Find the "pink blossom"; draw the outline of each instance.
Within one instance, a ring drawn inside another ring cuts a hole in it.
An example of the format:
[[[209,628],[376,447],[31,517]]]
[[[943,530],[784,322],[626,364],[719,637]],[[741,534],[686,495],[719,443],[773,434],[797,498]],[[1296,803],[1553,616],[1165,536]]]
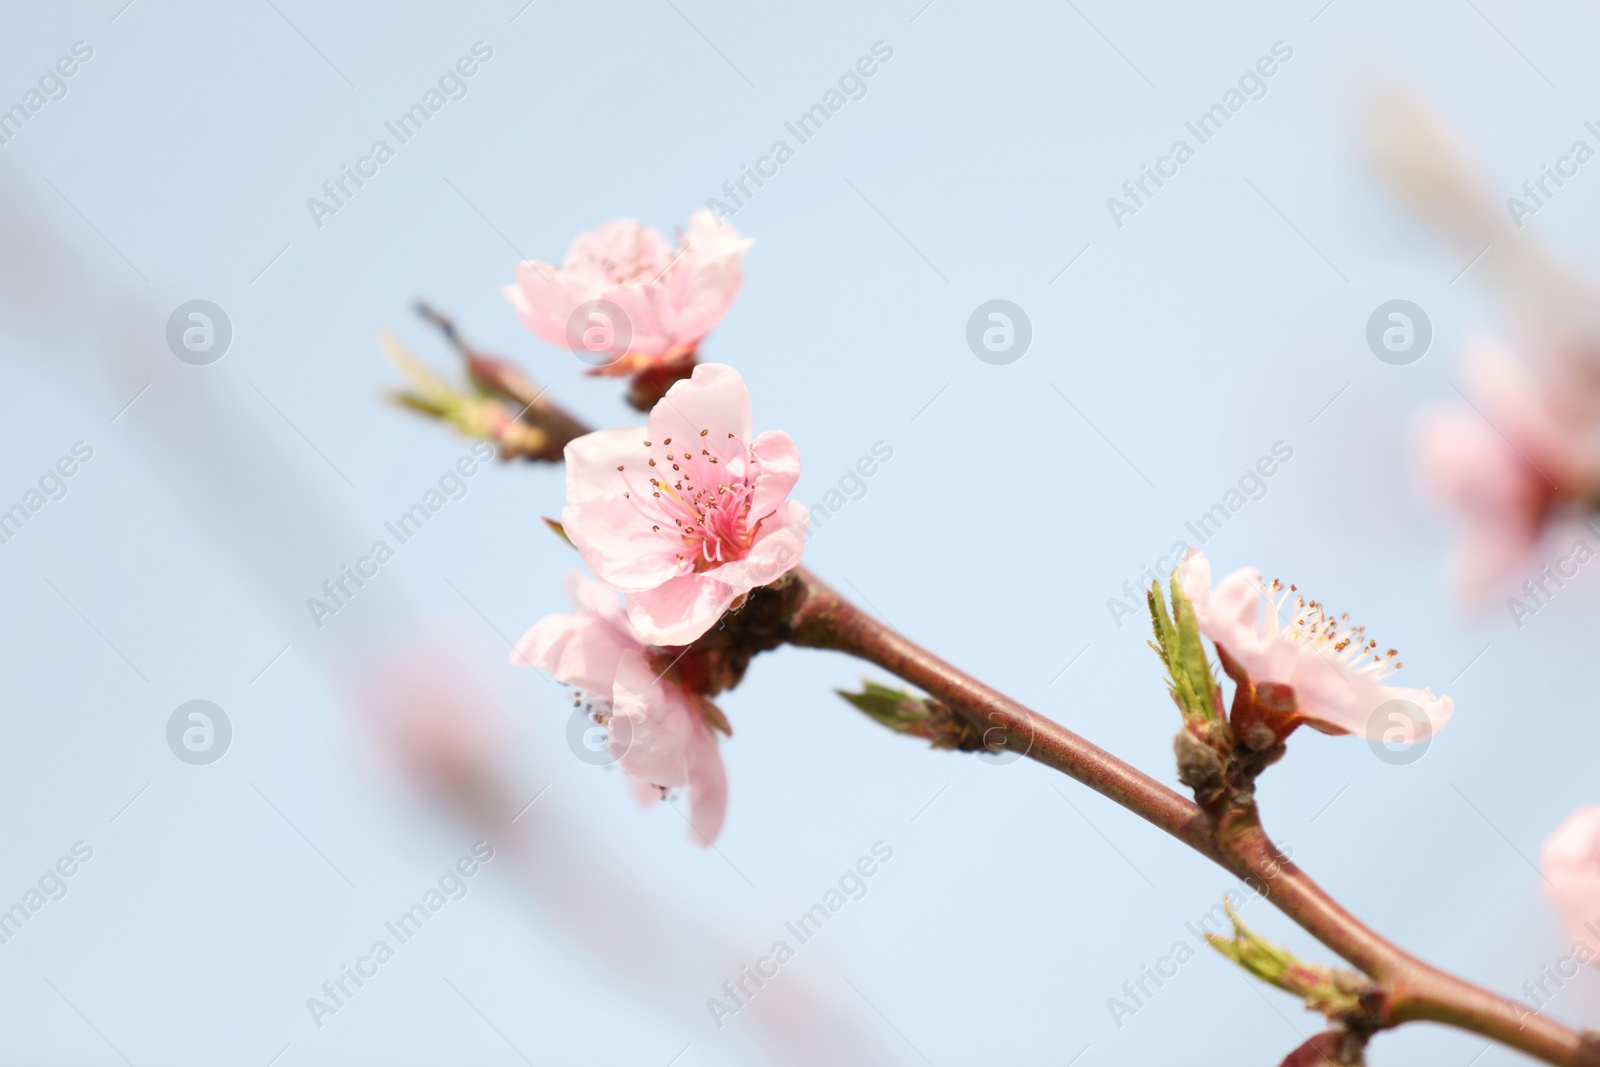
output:
[[[1299,714],[1311,726],[1328,733],[1352,733],[1382,741],[1393,721],[1375,713],[1391,701],[1404,701],[1416,706],[1427,721],[1412,724],[1424,734],[1407,740],[1422,741],[1445,725],[1454,710],[1450,697],[1435,697],[1431,691],[1383,685],[1383,680],[1400,667],[1394,650],[1379,654],[1377,642],[1367,639],[1364,627],[1349,627],[1346,616],[1329,615],[1320,603],[1308,601],[1277,581],[1266,587],[1255,567],[1236,570],[1213,586],[1209,561],[1200,550],[1190,547],[1181,558],[1176,571],[1183,591],[1192,604],[1200,631],[1236,660],[1256,684],[1275,682],[1293,689]]]
[[[1457,587],[1464,597],[1476,599],[1512,574],[1537,543],[1558,495],[1557,485],[1594,484],[1590,466],[1570,446],[1575,437],[1562,429],[1542,398],[1534,379],[1504,350],[1486,341],[1475,345],[1466,362],[1466,379],[1478,409],[1453,408],[1430,411],[1419,426],[1423,476],[1435,498],[1457,515],[1462,528],[1453,563]]]
[[[649,415],[648,428],[628,427],[593,432],[566,445],[567,503],[561,518],[566,533],[596,577],[626,596],[628,617],[643,639],[662,646],[687,645],[703,635],[750,590],[771,582],[799,563],[810,516],[801,504],[786,499],[801,473],[796,444],[781,430],[752,435],[748,395],[742,377],[729,366],[705,363],[670,389]]]
[[[1600,954],[1600,805],[1589,805],[1574,812],[1546,842],[1540,855],[1545,880],[1544,892],[1556,911],[1567,944],[1585,944],[1591,954]]]
[[[621,310],[627,322],[608,324],[622,338],[630,338],[624,350],[605,353],[614,360],[592,373],[622,376],[631,375],[660,364],[691,358],[702,338],[724,318],[743,282],[743,254],[753,243],[707,209],[694,213],[675,251],[658,232],[631,219],[616,219],[574,239],[562,268],[535,260],[517,264],[515,283],[502,290],[528,328],[551,345],[570,346],[569,328],[574,312],[589,301],[605,300]]]
[[[1459,593],[1468,600],[1476,600],[1517,570],[1538,542],[1551,501],[1548,482],[1503,438],[1474,411],[1452,409],[1429,412],[1421,425],[1422,471],[1434,497],[1457,516],[1460,529],[1453,555],[1454,580]]]
[[[687,787],[692,810],[690,840],[708,846],[720,833],[727,806],[727,776],[708,720],[722,722],[722,716],[706,699],[673,679],[670,659],[639,636],[610,591],[574,572],[568,577],[568,593],[580,613],[548,615],[533,625],[515,647],[509,662],[536,665],[575,690],[576,701],[606,727],[610,753],[630,778],[630,790],[640,802],[658,802],[668,789]]]

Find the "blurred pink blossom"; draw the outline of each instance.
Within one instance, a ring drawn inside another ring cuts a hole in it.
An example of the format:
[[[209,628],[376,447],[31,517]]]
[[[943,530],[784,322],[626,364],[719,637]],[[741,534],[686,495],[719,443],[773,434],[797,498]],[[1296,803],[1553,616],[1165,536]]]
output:
[[[690,691],[671,674],[672,659],[646,643],[630,623],[612,592],[574,572],[568,576],[568,594],[581,613],[550,615],[536,622],[517,644],[509,662],[539,666],[576,691],[577,701],[606,727],[610,752],[630,778],[630,791],[641,804],[661,801],[667,789],[687,787],[692,808],[690,840],[708,847],[720,833],[727,806],[727,776],[709,722],[725,722],[706,697]]]
[[[1256,568],[1240,568],[1213,585],[1208,558],[1197,548],[1189,548],[1176,568],[1180,585],[1193,606],[1199,629],[1242,666],[1256,685],[1271,681],[1293,689],[1298,713],[1306,723],[1326,733],[1350,733],[1381,740],[1392,720],[1374,713],[1390,701],[1409,701],[1426,717],[1426,737],[1446,725],[1454,710],[1449,696],[1437,697],[1430,691],[1384,685],[1382,681],[1400,667],[1394,650],[1379,654],[1376,642],[1365,637],[1365,627],[1351,627],[1346,616],[1332,616],[1320,604],[1297,595],[1296,588],[1275,581],[1268,588]]]
[[[647,428],[627,427],[598,431],[572,441],[566,446],[567,504],[561,516],[565,532],[600,581],[626,595],[628,617],[644,640],[663,646],[683,646],[699,638],[751,590],[774,581],[800,562],[809,515],[803,505],[786,499],[801,473],[796,444],[781,430],[752,435],[749,397],[742,377],[730,366],[707,364],[696,367],[691,378],[675,383],[650,414]]]
[[[1559,501],[1567,495],[1587,496],[1600,481],[1600,465],[1581,454],[1582,428],[1566,424],[1545,398],[1536,376],[1504,348],[1483,340],[1472,347],[1465,362],[1466,384],[1477,411],[1459,407],[1441,408],[1424,414],[1419,433],[1423,478],[1436,499],[1456,515],[1461,528],[1452,566],[1458,591],[1467,599],[1477,599],[1510,576],[1534,548]]]
[[[559,268],[536,260],[517,264],[515,282],[502,290],[528,328],[549,344],[565,347],[570,345],[569,324],[574,312],[589,301],[606,300],[626,315],[626,324],[609,324],[632,338],[624,351],[615,353],[616,360],[591,372],[611,376],[633,375],[664,363],[691,361],[700,340],[721,322],[742,286],[744,252],[754,243],[706,209],[692,215],[675,251],[657,231],[628,218],[609,221],[593,232],[580,234],[569,247],[565,265]]]
[[[1589,805],[1574,812],[1546,842],[1541,853],[1541,864],[1545,878],[1544,890],[1558,916],[1566,943],[1572,945],[1584,943],[1592,954],[1600,954],[1600,805]]]

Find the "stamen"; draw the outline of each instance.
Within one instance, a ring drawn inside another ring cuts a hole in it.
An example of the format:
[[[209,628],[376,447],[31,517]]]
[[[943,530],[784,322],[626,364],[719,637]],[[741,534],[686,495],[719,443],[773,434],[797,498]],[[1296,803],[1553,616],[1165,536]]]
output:
[[[1351,626],[1349,614],[1332,615],[1321,602],[1295,595],[1292,613],[1283,610],[1291,594],[1297,594],[1297,585],[1286,586],[1275,578],[1264,595],[1269,607],[1267,629],[1269,635],[1284,634],[1289,640],[1307,645],[1342,664],[1378,679],[1384,678],[1401,668],[1397,650],[1391,649],[1379,654],[1377,640],[1366,637],[1366,626]],[[1280,621],[1280,615],[1286,616],[1286,621]]]

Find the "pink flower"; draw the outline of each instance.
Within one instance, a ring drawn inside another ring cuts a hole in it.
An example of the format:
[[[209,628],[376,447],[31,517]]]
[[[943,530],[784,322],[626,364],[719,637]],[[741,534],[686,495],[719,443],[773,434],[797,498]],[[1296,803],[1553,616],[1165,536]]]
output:
[[[1537,543],[1558,496],[1557,483],[1574,486],[1592,478],[1568,445],[1573,437],[1561,430],[1540,396],[1533,379],[1506,351],[1484,341],[1474,347],[1466,363],[1466,378],[1480,410],[1453,408],[1429,412],[1419,427],[1423,475],[1435,497],[1458,516],[1462,530],[1453,565],[1456,583],[1463,596],[1474,600],[1513,573]]]
[[[1591,954],[1600,954],[1600,805],[1591,805],[1574,812],[1547,841],[1542,849],[1541,862],[1546,883],[1544,891],[1556,911],[1567,944],[1585,943]]]
[[[727,803],[726,773],[708,720],[723,723],[721,713],[705,698],[672,679],[670,658],[648,645],[633,628],[610,591],[574,572],[568,577],[568,594],[581,613],[549,615],[537,622],[520,640],[509,662],[539,666],[576,691],[577,701],[607,728],[609,752],[630,777],[633,795],[642,802],[659,801],[668,789],[687,787],[692,810],[690,840],[709,846],[722,829]]]
[[[516,282],[502,290],[528,328],[549,344],[570,348],[593,322],[605,332],[582,345],[607,363],[592,373],[621,376],[635,374],[658,364],[691,358],[701,340],[724,318],[743,282],[743,255],[753,242],[705,209],[694,214],[676,252],[657,231],[629,219],[614,220],[574,239],[561,269],[539,261],[525,261],[516,266]],[[621,310],[625,322],[610,321],[608,314],[592,320],[586,307],[574,325],[574,311],[601,299]]]
[[[1328,733],[1351,733],[1382,741],[1395,724],[1390,716],[1375,714],[1393,700],[1413,704],[1427,721],[1411,723],[1416,736],[1406,737],[1407,742],[1423,741],[1447,723],[1454,709],[1450,697],[1435,697],[1431,691],[1383,685],[1381,681],[1399,668],[1394,649],[1379,655],[1376,642],[1365,638],[1365,627],[1349,627],[1346,616],[1333,617],[1318,602],[1305,600],[1275,580],[1268,589],[1256,568],[1236,569],[1213,587],[1209,562],[1203,553],[1191,546],[1180,559],[1177,570],[1180,585],[1193,606],[1199,629],[1244,668],[1253,683],[1275,682],[1293,689],[1299,714],[1311,726]]]
[[[1434,497],[1457,516],[1461,528],[1453,555],[1454,580],[1460,595],[1469,600],[1478,599],[1514,572],[1538,542],[1553,498],[1547,482],[1516,450],[1476,413],[1458,408],[1428,412],[1421,426],[1422,471]]]
[[[561,518],[566,533],[596,577],[626,596],[628,617],[643,639],[662,646],[687,645],[703,635],[750,590],[771,582],[799,563],[810,515],[801,504],[786,499],[801,473],[798,452],[789,435],[775,430],[752,436],[748,394],[741,376],[729,366],[708,364],[695,367],[691,378],[675,383],[649,415],[648,428],[630,427],[597,431],[566,445],[567,503]]]

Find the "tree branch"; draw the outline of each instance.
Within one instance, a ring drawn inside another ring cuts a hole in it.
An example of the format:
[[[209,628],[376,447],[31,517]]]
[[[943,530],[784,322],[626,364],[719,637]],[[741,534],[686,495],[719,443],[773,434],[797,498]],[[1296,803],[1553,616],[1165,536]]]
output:
[[[1265,832],[1253,803],[1230,810],[1215,824],[1201,807],[1096,745],[963,672],[856,607],[802,568],[798,573],[808,592],[792,619],[795,645],[842,651],[878,665],[958,711],[983,732],[988,748],[1007,748],[1061,772],[1122,805],[1242,879],[1323,944],[1377,981],[1385,992],[1384,1025],[1427,1019],[1469,1030],[1550,1063],[1572,1067],[1600,1066],[1600,1033],[1574,1031],[1498,995],[1451,976],[1407,954],[1356,919],[1275,847]]]
[[[1600,1033],[1574,1030],[1414,958],[1357,920],[1274,845],[1262,826],[1253,800],[1223,808],[1215,819],[1195,803],[1108,752],[951,665],[853,605],[804,568],[777,583],[787,616],[766,639],[734,655],[718,646],[712,658],[735,684],[752,654],[781,644],[784,635],[793,645],[841,651],[875,664],[941,701],[973,724],[990,750],[1008,749],[1055,769],[1120,804],[1240,878],[1328,948],[1375,980],[1382,989],[1381,1025],[1387,1029],[1410,1021],[1432,1021],[1470,1031],[1559,1067],[1600,1067]],[[552,402],[517,367],[468,346],[447,317],[419,301],[418,313],[436,325],[467,362],[469,372],[481,386],[523,407],[522,419],[551,435],[552,447],[534,458],[559,459],[565,444],[590,429]]]

